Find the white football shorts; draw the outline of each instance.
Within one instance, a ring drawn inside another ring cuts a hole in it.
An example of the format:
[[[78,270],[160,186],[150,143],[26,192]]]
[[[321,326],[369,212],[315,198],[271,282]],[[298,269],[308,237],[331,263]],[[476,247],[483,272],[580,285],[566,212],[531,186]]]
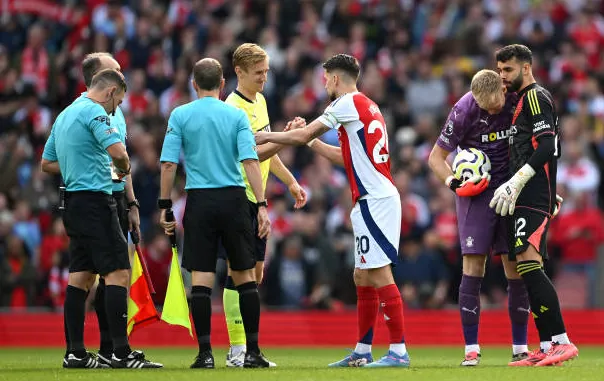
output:
[[[355,268],[366,269],[380,268],[389,264],[398,264],[398,251],[401,232],[401,224],[402,212],[399,194],[379,199],[362,198],[357,201],[351,212],[351,219],[355,241]]]

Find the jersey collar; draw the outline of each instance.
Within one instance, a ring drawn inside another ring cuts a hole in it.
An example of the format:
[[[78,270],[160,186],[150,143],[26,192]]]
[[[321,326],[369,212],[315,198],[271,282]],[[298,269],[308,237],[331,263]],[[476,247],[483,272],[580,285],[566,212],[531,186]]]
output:
[[[518,93],[518,98],[520,98],[527,92],[531,89],[536,87],[537,85],[537,83],[535,82],[527,86],[519,92]]]
[[[253,104],[254,102],[245,96],[239,91],[236,89],[235,88],[234,93],[244,100],[248,102]]]

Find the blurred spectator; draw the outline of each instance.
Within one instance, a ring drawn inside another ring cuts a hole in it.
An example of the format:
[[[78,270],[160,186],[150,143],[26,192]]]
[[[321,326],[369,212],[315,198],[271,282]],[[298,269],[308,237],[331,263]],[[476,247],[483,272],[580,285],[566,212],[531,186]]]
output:
[[[551,222],[550,242],[560,248],[563,270],[584,273],[588,279],[588,305],[593,306],[595,302],[596,267],[595,263],[598,251],[604,242],[604,217],[599,209],[594,204],[590,192],[578,191],[572,194],[572,203],[574,207],[571,211],[563,213]]]
[[[168,238],[163,231],[155,230],[155,233],[147,243],[141,254],[144,255],[148,268],[150,277],[156,292],[152,297],[154,301],[157,305],[162,305],[165,298],[167,287],[172,256],[172,250]]]
[[[567,187],[570,192],[585,192],[595,203],[597,190],[600,181],[600,174],[596,166],[591,159],[585,156],[585,150],[580,141],[565,141],[563,148],[563,160],[559,163],[557,178],[559,184]]]
[[[36,272],[35,268],[31,262],[26,246],[22,240],[16,236],[10,236],[8,239],[6,257],[0,263],[0,306],[4,307],[21,308],[29,306],[34,306],[36,295]]]
[[[317,285],[317,274],[316,263],[307,260],[303,254],[303,241],[301,236],[293,235],[286,238],[283,242],[283,248],[278,255],[272,259],[267,269],[265,284],[265,301],[268,306],[276,306],[289,309],[299,309],[305,307],[311,307],[316,302],[312,300],[311,295]]]
[[[558,171],[560,189],[589,196],[585,207],[580,199],[568,195],[559,220],[578,214],[574,207],[583,207],[588,216],[604,206],[604,68],[603,51],[604,21],[601,2],[583,0],[563,1],[490,0],[448,1],[442,0],[420,1],[281,1],[104,0],[70,1],[46,2],[54,12],[13,12],[0,20],[0,263],[6,264],[9,241],[22,240],[40,286],[34,301],[39,305],[60,303],[61,261],[55,254],[64,250],[65,238],[56,215],[60,177],[41,174],[38,168],[42,147],[59,112],[84,90],[80,65],[85,53],[105,50],[116,56],[128,81],[128,91],[122,107],[128,123],[127,146],[132,163],[134,189],[141,204],[140,214],[146,253],[157,262],[157,281],[164,279],[166,244],[156,233],[159,156],[171,109],[196,98],[190,83],[191,66],[199,57],[212,56],[223,64],[227,95],[236,84],[231,61],[232,50],[242,42],[257,42],[269,52],[271,68],[264,92],[274,132],[282,130],[287,120],[299,115],[313,121],[327,104],[321,63],[335,53],[350,53],[361,61],[360,89],[376,100],[387,122],[393,178],[399,191],[403,208],[401,255],[416,266],[426,263],[437,273],[443,262],[451,278],[448,302],[455,300],[456,277],[461,273],[453,194],[431,175],[425,161],[451,104],[468,90],[470,77],[481,68],[494,68],[493,51],[505,43],[526,43],[534,52],[534,71],[540,84],[552,89],[560,118],[562,150]],[[351,201],[342,170],[304,147],[284,148],[279,155],[309,193],[309,205],[295,212],[285,187],[272,177],[266,190],[273,222],[273,236],[268,247],[267,270],[280,273],[288,262],[288,271],[313,268],[313,285],[305,285],[301,303],[295,295],[286,295],[286,302],[299,308],[338,308],[340,302],[354,304],[352,237],[349,218]],[[419,288],[404,287],[417,305],[436,307],[446,302]],[[174,193],[176,218],[181,219],[186,199],[181,165]],[[561,250],[563,259],[569,258],[563,242],[553,236],[552,254]],[[490,264],[489,275],[498,288],[499,266],[496,260]],[[321,137],[328,144],[339,144],[335,129]],[[596,246],[604,241],[592,229],[586,244]],[[287,246],[291,259],[284,260],[285,241],[296,236]],[[274,303],[281,303],[281,296],[270,295]],[[300,283],[291,287],[299,293],[302,288]],[[47,288],[53,268],[52,286]],[[298,251],[296,239],[302,240]]]
[[[435,232],[431,231],[425,234],[423,245],[420,240],[414,239],[403,241],[401,248],[401,260],[394,270],[396,282],[401,290],[402,297],[406,304],[412,308],[440,308],[445,303],[447,294],[449,276],[441,254],[438,249],[438,237]]]

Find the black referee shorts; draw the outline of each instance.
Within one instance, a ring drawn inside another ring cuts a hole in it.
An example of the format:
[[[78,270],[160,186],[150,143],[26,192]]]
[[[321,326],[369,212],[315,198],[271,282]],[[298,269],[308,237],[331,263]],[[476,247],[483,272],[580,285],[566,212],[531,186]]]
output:
[[[65,228],[70,240],[70,272],[89,271],[103,276],[120,269],[130,269],[127,243],[119,223],[116,202],[112,196],[102,192],[80,191],[78,192],[66,192],[65,199],[66,208],[63,216]]]
[[[260,238],[258,235],[258,228],[259,230],[257,215],[258,217],[258,206],[252,202],[248,200],[248,205],[250,209],[251,224],[253,228],[254,234],[254,257],[257,262],[264,262],[265,258],[267,243],[267,238]],[[218,251],[218,257],[226,260],[227,258],[225,249],[221,242],[219,242]]]
[[[120,226],[126,240],[128,239],[129,226],[128,213],[127,203],[125,193],[125,191],[114,191],[112,195],[116,202],[117,209],[117,213]]]
[[[184,235],[184,245],[182,263],[182,267],[189,271],[210,272],[215,272],[219,241],[222,241],[231,269],[237,271],[249,270],[255,266],[254,249],[254,236],[246,194],[243,187],[228,187],[226,188],[188,190],[187,200],[183,219]]]

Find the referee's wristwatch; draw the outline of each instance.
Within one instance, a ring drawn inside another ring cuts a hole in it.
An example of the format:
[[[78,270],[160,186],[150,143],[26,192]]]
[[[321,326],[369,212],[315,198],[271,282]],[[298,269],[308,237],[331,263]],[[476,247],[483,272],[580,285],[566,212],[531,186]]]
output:
[[[258,208],[261,207],[268,207],[268,203],[267,200],[262,200],[264,201],[257,202],[256,205]]]
[[[139,211],[140,209],[140,205],[138,200],[137,199],[133,199],[135,200],[128,202],[127,206],[129,210],[130,209],[133,207],[136,207]]]

